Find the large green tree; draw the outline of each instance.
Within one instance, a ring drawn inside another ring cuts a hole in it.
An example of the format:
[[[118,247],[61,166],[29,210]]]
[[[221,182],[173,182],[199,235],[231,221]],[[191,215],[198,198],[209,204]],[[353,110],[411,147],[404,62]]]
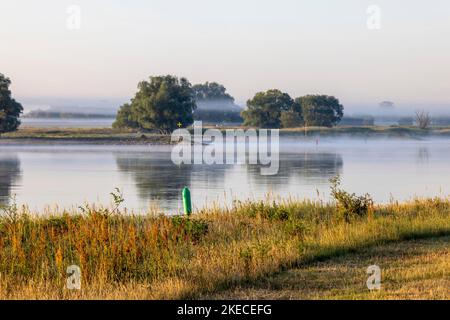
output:
[[[234,99],[231,95],[226,92],[226,88],[222,85],[215,82],[207,82],[203,84],[197,84],[192,87],[195,94],[195,98],[198,103],[204,102],[215,101],[222,101],[230,103],[234,103]]]
[[[20,115],[23,111],[22,105],[16,101],[11,97],[11,91],[8,89],[11,83],[10,79],[6,77],[0,73],[0,134],[6,132],[14,131],[19,127],[20,123]]]
[[[285,111],[281,113],[280,122],[281,120],[281,126],[284,128],[294,128],[299,127],[303,125],[303,120],[302,116],[301,111],[291,110],[289,111]]]
[[[265,92],[259,92],[251,99],[247,101],[247,109],[241,112],[241,114],[244,120],[244,125],[245,125],[263,128],[281,128],[281,114],[285,112],[297,110],[299,109],[293,99],[286,93],[284,93],[277,89],[272,89]]]
[[[301,107],[303,118],[305,125],[310,126],[318,126],[331,127],[337,124],[342,119],[344,107],[340,103],[338,99],[332,96],[322,95],[306,95],[295,100],[297,104]]]
[[[132,127],[147,130],[158,130],[164,133],[169,133],[180,126],[187,126],[193,124],[193,112],[196,108],[196,104],[193,90],[191,85],[187,79],[168,75],[150,77],[150,81],[141,81],[138,86],[138,91],[130,103],[125,104],[120,108],[115,122],[112,126],[116,128],[125,127]]]
[[[243,121],[240,115],[242,109],[235,104],[235,99],[229,94],[224,86],[215,82],[205,82],[207,83],[194,85],[193,88],[197,105],[197,109],[194,113],[194,119],[203,121],[207,123],[222,123],[226,122],[239,123]]]
[[[129,103],[124,103],[126,104],[122,105],[118,111],[115,122],[113,124],[113,128],[139,128],[139,125],[135,119],[135,118],[132,112],[132,105]]]

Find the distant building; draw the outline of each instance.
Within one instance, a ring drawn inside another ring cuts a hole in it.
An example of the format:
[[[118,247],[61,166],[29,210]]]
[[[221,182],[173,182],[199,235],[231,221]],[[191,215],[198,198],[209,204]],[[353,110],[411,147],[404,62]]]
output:
[[[395,106],[394,102],[390,101],[384,101],[380,103],[379,102],[379,106],[382,108],[387,109],[391,109],[395,108]]]

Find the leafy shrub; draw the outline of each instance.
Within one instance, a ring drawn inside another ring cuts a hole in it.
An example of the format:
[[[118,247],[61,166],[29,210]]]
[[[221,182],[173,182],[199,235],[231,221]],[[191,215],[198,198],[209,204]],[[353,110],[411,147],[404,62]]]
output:
[[[339,214],[342,215],[347,222],[356,217],[362,217],[367,215],[372,210],[373,206],[373,200],[369,194],[358,196],[354,193],[350,194],[350,193],[340,188],[341,182],[340,178],[341,177],[337,176],[329,180],[331,183],[331,194],[337,203],[338,209]]]
[[[0,204],[0,216],[4,217],[6,221],[13,222],[17,221],[19,217],[18,208],[15,197],[11,197],[11,204],[4,205]]]
[[[248,216],[253,217],[259,216],[265,219],[272,220],[284,221],[289,219],[290,215],[289,211],[287,210],[285,206],[276,203],[275,201],[271,204],[267,204],[266,202],[262,201],[252,203],[250,202],[246,202],[236,201],[235,206],[238,212],[241,212]]]
[[[306,233],[308,229],[307,225],[306,225],[305,221],[298,219],[290,219],[286,225],[286,229],[290,235],[296,236],[303,237]]]
[[[190,238],[194,243],[200,241],[203,236],[207,234],[208,230],[208,224],[205,220],[197,219],[193,220],[182,216],[177,216],[172,218],[172,222],[175,227],[182,229],[182,233],[186,236]]]

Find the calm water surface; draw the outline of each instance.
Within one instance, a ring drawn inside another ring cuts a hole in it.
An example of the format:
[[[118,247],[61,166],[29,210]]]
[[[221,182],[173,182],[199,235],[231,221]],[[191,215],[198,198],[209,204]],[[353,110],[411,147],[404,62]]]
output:
[[[111,198],[110,194],[116,186],[123,190],[126,208],[140,211],[156,207],[175,213],[181,209],[180,191],[185,186],[190,186],[195,208],[200,208],[217,201],[230,204],[235,199],[263,199],[270,192],[273,196],[329,199],[329,179],[338,174],[342,175],[344,188],[357,194],[369,192],[377,202],[387,202],[391,199],[404,200],[417,196],[446,196],[450,194],[450,140],[429,140],[425,141],[403,140],[320,140],[317,146],[316,141],[298,141],[286,139],[282,141],[279,173],[274,176],[260,176],[260,167],[253,165],[190,165],[176,166],[170,160],[171,146],[92,146],[87,145],[57,146],[0,145],[0,203],[8,203],[13,194],[19,204],[27,204],[32,209],[38,210],[57,204],[61,207],[68,208],[79,206],[85,202],[110,204]]]

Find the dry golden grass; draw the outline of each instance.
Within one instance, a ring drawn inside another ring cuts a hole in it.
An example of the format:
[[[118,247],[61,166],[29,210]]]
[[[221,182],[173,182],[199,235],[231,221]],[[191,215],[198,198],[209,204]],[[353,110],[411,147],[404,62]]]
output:
[[[303,299],[446,299],[450,299],[450,236],[423,240],[415,240],[376,246],[362,249],[355,253],[335,257],[323,262],[316,262],[270,276],[263,280],[214,294],[206,297],[216,299],[292,299],[296,300]],[[366,284],[367,277],[366,270],[369,265],[379,265],[382,271],[382,286],[380,290],[369,291]]]
[[[230,209],[213,208],[199,212],[190,218],[147,215],[128,215],[103,208],[86,207],[78,212],[65,212],[52,215],[35,215],[24,209],[6,208],[6,212],[0,219],[0,299],[162,299],[197,298],[208,296],[250,283],[263,283],[274,274],[291,269],[297,269],[304,264],[383,244],[405,240],[450,235],[450,200],[430,199],[401,204],[395,203],[384,206],[375,206],[368,216],[346,221],[334,204],[328,204],[289,200],[278,202],[237,203]],[[81,266],[82,287],[80,291],[66,289],[66,268],[73,264]]]

